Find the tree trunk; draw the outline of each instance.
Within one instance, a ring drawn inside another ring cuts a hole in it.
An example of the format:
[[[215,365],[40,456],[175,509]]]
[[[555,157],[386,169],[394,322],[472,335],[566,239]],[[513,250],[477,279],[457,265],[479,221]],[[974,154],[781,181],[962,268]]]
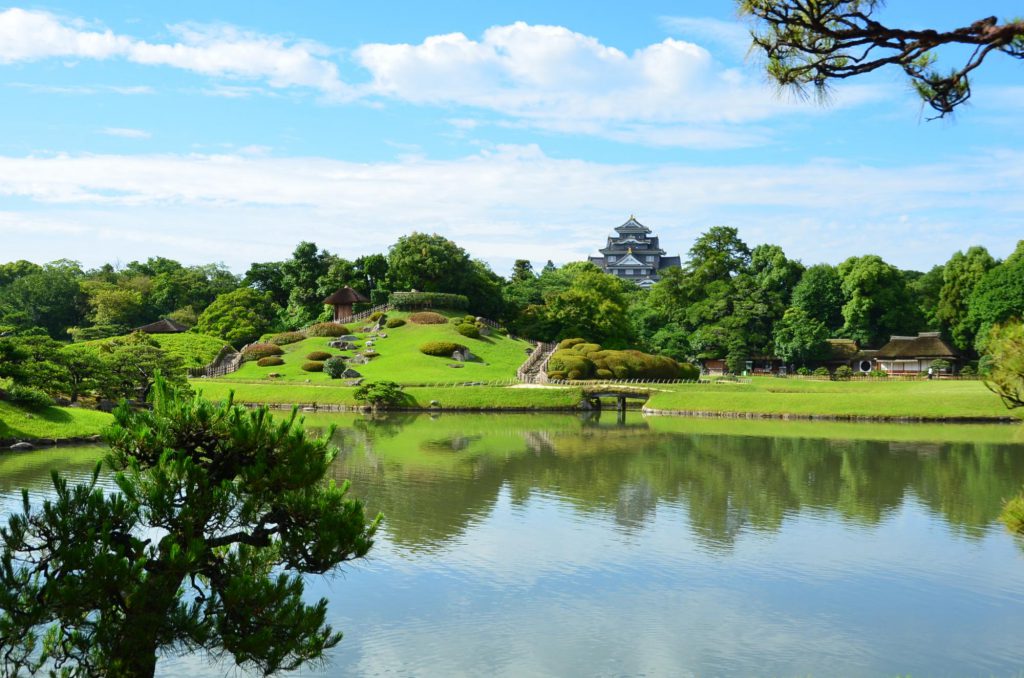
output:
[[[161,639],[171,635],[166,628],[170,611],[177,598],[177,593],[184,576],[176,572],[151,574],[130,597],[120,633],[109,649],[109,675],[113,678],[152,678],[155,672],[158,651]]]

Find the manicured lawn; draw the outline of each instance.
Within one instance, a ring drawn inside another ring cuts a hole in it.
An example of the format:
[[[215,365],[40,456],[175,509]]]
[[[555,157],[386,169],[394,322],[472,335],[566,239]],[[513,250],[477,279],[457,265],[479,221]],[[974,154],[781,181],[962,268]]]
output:
[[[458,335],[453,324],[423,325],[408,323],[402,327],[386,329],[387,338],[377,339],[373,349],[380,354],[365,365],[352,365],[354,369],[371,381],[389,380],[405,384],[422,384],[506,380],[513,379],[517,370],[527,357],[526,349],[530,343],[495,334],[477,340]],[[272,380],[265,375],[272,373],[281,374],[272,381],[326,384],[333,382],[327,374],[303,371],[301,367],[306,361],[306,355],[314,351],[325,351],[334,355],[352,356],[354,351],[339,351],[328,346],[332,338],[316,337],[283,347],[285,364],[271,367],[259,367],[254,361],[245,363],[239,370],[224,378],[235,381],[265,382]],[[459,364],[448,358],[434,357],[420,353],[419,346],[430,341],[448,341],[466,345],[480,360]],[[363,347],[367,334],[353,332],[360,339],[356,345]],[[389,313],[389,318],[407,318],[408,313]],[[448,365],[463,365],[456,369]],[[362,329],[352,325],[351,330]]]
[[[1013,417],[997,398],[979,381],[861,381],[839,382],[757,377],[749,384],[724,382],[716,384],[688,384],[661,388],[647,402],[646,407],[657,410],[720,413],[750,413],[774,415],[941,419],[956,418],[1003,419]]]
[[[40,439],[61,439],[90,436],[100,433],[101,429],[112,421],[112,415],[100,411],[75,408],[50,407],[38,412],[27,411],[6,402],[0,402],[0,439],[6,440],[15,439],[19,440]]]
[[[563,409],[575,407],[581,400],[581,390],[576,388],[554,389],[533,389],[481,386],[443,386],[439,387],[407,387],[403,390],[411,399],[404,407],[427,409],[432,400],[437,400],[442,408],[475,409]],[[230,391],[234,390],[236,402],[249,403],[357,406],[353,396],[354,388],[322,384],[270,383],[234,383],[224,380],[204,380],[193,380],[192,385],[208,398],[216,400],[226,399]]]

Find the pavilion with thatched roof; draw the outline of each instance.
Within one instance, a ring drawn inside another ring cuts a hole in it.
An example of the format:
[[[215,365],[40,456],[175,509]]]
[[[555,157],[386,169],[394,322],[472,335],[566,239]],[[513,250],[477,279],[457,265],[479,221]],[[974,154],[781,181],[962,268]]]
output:
[[[892,374],[919,374],[927,372],[936,360],[944,360],[955,372],[959,356],[941,337],[939,332],[921,332],[916,336],[893,336],[888,343],[879,350],[875,357],[878,368]]]
[[[325,299],[323,303],[334,307],[334,311],[333,318],[334,322],[341,322],[346,320],[353,315],[353,305],[356,303],[367,303],[369,300],[357,291],[347,285],[336,291]]]
[[[168,318],[164,318],[157,321],[134,329],[133,331],[142,332],[149,334],[166,334],[187,332],[189,328],[182,324]]]

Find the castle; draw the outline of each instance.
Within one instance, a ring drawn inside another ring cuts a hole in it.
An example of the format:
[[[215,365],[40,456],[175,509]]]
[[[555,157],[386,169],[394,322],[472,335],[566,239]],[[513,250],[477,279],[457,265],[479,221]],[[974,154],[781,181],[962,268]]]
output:
[[[651,230],[639,222],[631,215],[627,222],[614,229],[618,235],[608,237],[606,246],[600,250],[601,256],[589,257],[589,261],[605,271],[626,280],[630,280],[645,289],[650,287],[660,279],[659,272],[670,267],[680,267],[680,256],[665,256],[665,251],[659,247],[659,237],[650,235]]]

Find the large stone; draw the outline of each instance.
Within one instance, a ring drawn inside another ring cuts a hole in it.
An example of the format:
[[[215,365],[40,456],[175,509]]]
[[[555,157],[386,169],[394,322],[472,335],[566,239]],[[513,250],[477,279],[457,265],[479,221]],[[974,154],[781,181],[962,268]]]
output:
[[[357,379],[353,379],[345,382],[345,386],[350,387],[356,387],[360,386],[363,381],[363,378],[359,378]]]
[[[362,355],[356,355],[346,360],[348,364],[363,365],[367,364],[370,359]]]
[[[351,368],[346,368],[341,375],[342,378],[350,379],[357,378],[361,378],[363,375],[357,371]]]
[[[9,450],[20,451],[26,451],[35,449],[35,446],[33,444],[26,442],[19,442],[10,446]]]
[[[442,406],[438,400],[431,400],[430,403],[430,407],[434,407],[434,408]]]
[[[447,367],[452,368],[462,368],[465,366],[464,365],[457,363],[455,364],[447,364]]]
[[[356,347],[356,345],[348,341],[336,340],[328,343],[329,346],[340,350],[354,350]]]
[[[338,341],[344,341],[353,342],[359,339],[354,335],[343,335],[337,338]]]
[[[456,350],[452,355],[452,359],[461,362],[467,362],[475,360],[476,356],[468,349],[462,350]]]

